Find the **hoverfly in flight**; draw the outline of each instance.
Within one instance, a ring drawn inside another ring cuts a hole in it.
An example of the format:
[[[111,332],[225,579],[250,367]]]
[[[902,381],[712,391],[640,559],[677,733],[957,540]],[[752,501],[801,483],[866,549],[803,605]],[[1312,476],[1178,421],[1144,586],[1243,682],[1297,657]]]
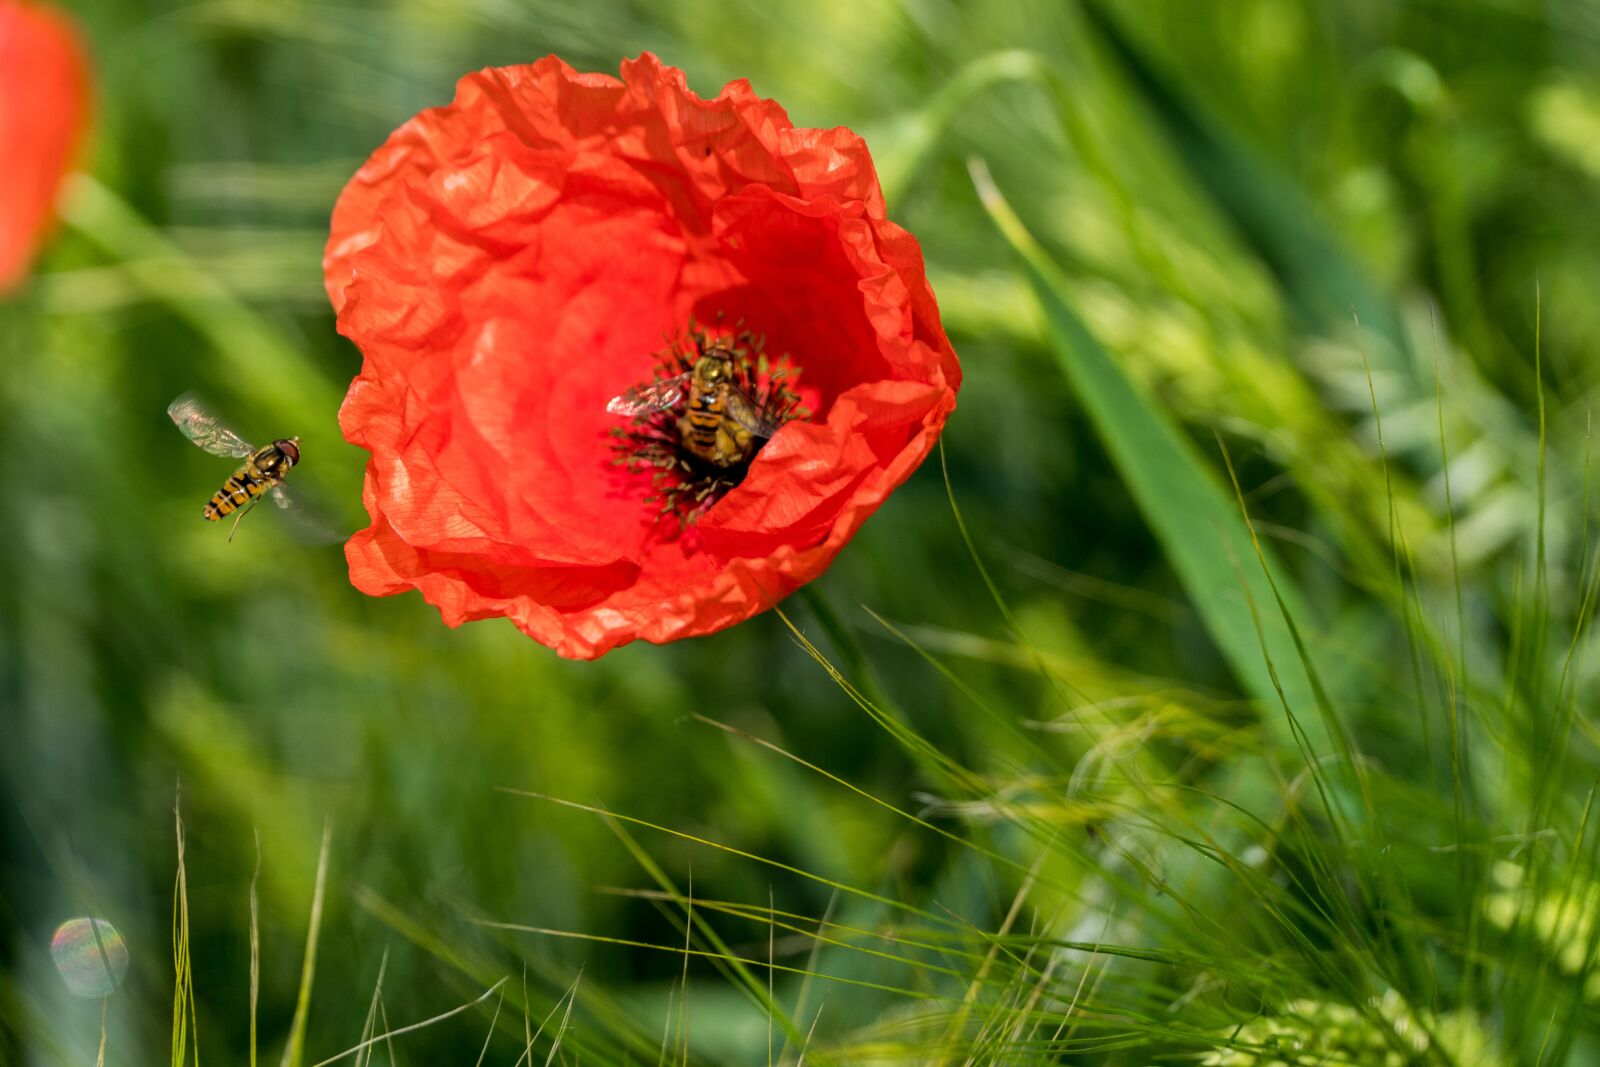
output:
[[[244,439],[215,416],[191,393],[185,393],[168,406],[167,413],[179,430],[196,445],[210,454],[244,460],[203,508],[203,518],[215,522],[237,512],[229,537],[231,541],[243,516],[251,510],[263,495],[270,494],[275,504],[286,511],[294,506],[282,485],[289,472],[300,460],[299,437],[279,439],[258,448]]]

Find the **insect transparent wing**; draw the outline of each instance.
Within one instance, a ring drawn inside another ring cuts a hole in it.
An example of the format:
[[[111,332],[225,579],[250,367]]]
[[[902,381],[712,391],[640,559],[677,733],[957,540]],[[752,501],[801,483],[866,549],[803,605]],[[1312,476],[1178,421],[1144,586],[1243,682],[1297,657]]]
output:
[[[345,539],[324,517],[304,504],[297,494],[292,493],[286,486],[281,484],[271,489],[268,494],[288,525],[294,538],[302,543],[314,545],[333,543]]]
[[[668,409],[682,403],[693,374],[686,373],[632,389],[608,401],[606,409],[609,413],[627,416],[634,416]]]
[[[193,393],[185,393],[173,401],[167,408],[167,413],[179,430],[196,445],[211,454],[235,458],[245,458],[255,451],[253,446],[212,414]]]
[[[756,436],[770,439],[781,424],[765,414],[749,395],[737,388],[729,387],[724,408],[728,417]]]

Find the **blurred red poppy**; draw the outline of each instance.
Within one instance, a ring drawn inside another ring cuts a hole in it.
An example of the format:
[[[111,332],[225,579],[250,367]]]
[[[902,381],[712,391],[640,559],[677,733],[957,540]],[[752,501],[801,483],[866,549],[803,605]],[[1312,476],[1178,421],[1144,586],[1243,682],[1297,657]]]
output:
[[[31,259],[52,221],[54,201],[85,124],[88,108],[87,65],[74,28],[64,16],[42,5],[0,0],[0,292],[12,287],[24,277]]]
[[[955,402],[961,369],[942,328],[916,239],[889,221],[866,145],[848,129],[799,129],[741,79],[707,101],[688,91],[683,73],[647,54],[622,64],[621,78],[577,72],[557,58],[466,75],[451,105],[423,112],[398,129],[351,180],[336,205],[323,268],[340,329],[365,356],[339,415],[345,438],[370,452],[363,498],[373,522],[346,545],[352,583],[375,596],[418,588],[448,624],[501,615],[564,656],[590,659],[637,638],[659,643],[715,631],[758,613],[822,572],[865,520],[926,457]],[[608,400],[655,387],[713,349],[730,359],[781,426],[711,474],[673,434],[688,393],[656,425],[658,453],[627,456],[642,427],[608,411]],[[781,363],[793,373],[782,386],[770,373]],[[684,447],[664,460],[661,436]]]

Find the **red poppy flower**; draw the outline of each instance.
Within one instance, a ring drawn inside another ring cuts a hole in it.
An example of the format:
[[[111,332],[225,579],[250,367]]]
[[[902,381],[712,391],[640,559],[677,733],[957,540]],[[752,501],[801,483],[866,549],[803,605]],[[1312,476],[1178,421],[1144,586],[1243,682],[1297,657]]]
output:
[[[20,282],[52,218],[55,196],[69,166],[87,115],[87,67],[73,28],[63,16],[43,6],[0,0],[0,292]]]
[[[707,101],[688,91],[683,73],[647,54],[622,64],[621,78],[577,72],[557,58],[466,75],[451,105],[423,112],[397,130],[352,179],[336,204],[324,268],[340,331],[359,345],[365,360],[339,414],[345,438],[370,452],[363,498],[373,522],[346,545],[353,584],[376,596],[418,588],[448,624],[501,615],[564,656],[589,659],[637,638],[659,642],[712,632],[754,615],[821,573],[864,521],[926,457],[955,401],[961,369],[942,328],[916,240],[888,220],[866,145],[850,130],[799,129],[741,79]],[[800,404],[804,414],[751,441],[726,480],[701,482],[696,509],[665,517],[650,475],[615,463],[628,421],[608,411],[608,401],[649,387],[715,347],[737,352],[749,386]],[[755,351],[793,371],[781,389]]]

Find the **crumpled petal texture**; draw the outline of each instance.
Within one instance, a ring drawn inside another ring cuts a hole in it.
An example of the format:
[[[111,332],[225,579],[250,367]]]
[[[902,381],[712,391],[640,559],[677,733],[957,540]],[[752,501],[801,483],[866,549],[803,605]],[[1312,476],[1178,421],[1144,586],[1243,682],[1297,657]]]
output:
[[[683,74],[648,54],[622,64],[621,78],[576,72],[557,58],[467,75],[451,105],[423,112],[396,131],[351,180],[336,205],[323,269],[340,328],[365,357],[339,415],[345,438],[370,452],[363,499],[373,522],[346,545],[352,583],[375,596],[417,588],[450,625],[500,615],[565,657],[592,658],[637,638],[659,643],[714,632],[758,613],[822,572],[865,520],[926,457],[955,402],[961,368],[942,328],[916,240],[888,220],[866,145],[849,130],[794,129],[781,107],[736,81],[710,101],[689,92]],[[785,425],[757,454],[744,480],[685,530],[655,522],[647,480],[613,464],[606,400],[652,378],[657,354],[693,320],[719,319],[765,334],[768,352],[788,354],[811,417]]]
[[[88,69],[74,30],[65,17],[46,7],[30,3],[0,2],[0,293],[14,286],[25,276],[36,249],[53,221],[55,198],[85,126],[88,110]]]

